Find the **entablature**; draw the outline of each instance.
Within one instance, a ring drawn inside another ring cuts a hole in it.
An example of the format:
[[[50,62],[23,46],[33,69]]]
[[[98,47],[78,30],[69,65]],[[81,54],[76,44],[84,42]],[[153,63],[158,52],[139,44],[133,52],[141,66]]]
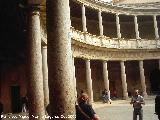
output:
[[[80,44],[76,42],[78,41],[73,41],[72,43],[72,47],[73,55],[74,57],[79,58],[94,60],[98,60],[115,61],[123,61],[140,60],[148,60],[159,59],[160,57],[160,51],[158,50],[127,50],[123,49],[119,50],[115,49],[107,49],[96,47],[95,47],[88,45]]]
[[[83,4],[88,7],[98,10],[99,10],[103,12],[107,12],[115,14],[117,13],[127,15],[160,15],[159,7],[160,3],[159,4],[157,3],[154,5],[146,6],[148,5],[143,6],[145,5],[141,6],[135,5],[128,5],[124,4],[126,5],[120,4],[121,5],[117,4],[109,3],[97,0],[72,0],[74,1],[80,3],[78,4]]]

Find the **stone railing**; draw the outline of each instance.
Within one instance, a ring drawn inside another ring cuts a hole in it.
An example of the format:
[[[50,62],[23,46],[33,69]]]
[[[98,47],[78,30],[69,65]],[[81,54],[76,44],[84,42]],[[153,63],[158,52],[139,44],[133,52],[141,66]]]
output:
[[[139,39],[125,39],[111,38],[104,36],[99,36],[93,35],[89,33],[85,32],[83,32],[76,30],[72,27],[71,28],[71,38],[81,43],[91,45],[97,47],[109,48],[114,49],[155,49],[160,48],[160,42],[159,38],[158,40],[153,39],[155,40]]]

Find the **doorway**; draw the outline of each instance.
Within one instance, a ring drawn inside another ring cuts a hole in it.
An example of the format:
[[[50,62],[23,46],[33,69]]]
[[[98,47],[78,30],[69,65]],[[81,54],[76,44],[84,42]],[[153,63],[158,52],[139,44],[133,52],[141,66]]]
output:
[[[15,113],[21,112],[21,102],[20,99],[21,101],[20,92],[20,86],[11,86],[11,102],[12,112]]]
[[[150,78],[151,88],[152,92],[156,92],[160,91],[160,70],[158,69],[153,70],[150,74]]]

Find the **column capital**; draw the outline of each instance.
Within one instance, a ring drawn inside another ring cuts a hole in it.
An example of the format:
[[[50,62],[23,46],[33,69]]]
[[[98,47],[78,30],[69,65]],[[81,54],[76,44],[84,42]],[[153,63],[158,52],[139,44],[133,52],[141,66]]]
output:
[[[29,10],[32,11],[41,11],[39,10],[43,7],[39,4],[29,4],[28,7]]]
[[[89,61],[90,63],[90,59],[85,59],[85,61]]]
[[[104,63],[108,62],[108,60],[103,60],[103,64]]]
[[[31,5],[38,5],[42,4],[42,0],[28,0],[28,4]]]
[[[81,7],[85,7],[84,2],[83,4],[82,2]]]
[[[120,14],[121,13],[116,13],[116,16],[119,16]]]
[[[101,15],[102,11],[102,10],[98,10],[98,11]]]
[[[157,17],[157,14],[152,15],[155,17]]]
[[[28,6],[28,10],[30,14],[35,15],[39,15],[40,17],[40,13],[41,7],[39,4],[29,4]]]
[[[43,49],[47,49],[47,46],[42,46]]]

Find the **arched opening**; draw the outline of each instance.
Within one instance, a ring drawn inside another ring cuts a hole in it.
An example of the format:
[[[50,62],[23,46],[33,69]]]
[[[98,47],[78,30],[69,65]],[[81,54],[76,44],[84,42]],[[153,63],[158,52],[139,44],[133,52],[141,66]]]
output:
[[[151,71],[150,75],[150,79],[151,87],[152,92],[155,92],[160,90],[160,70],[158,69],[153,69],[155,70]]]

